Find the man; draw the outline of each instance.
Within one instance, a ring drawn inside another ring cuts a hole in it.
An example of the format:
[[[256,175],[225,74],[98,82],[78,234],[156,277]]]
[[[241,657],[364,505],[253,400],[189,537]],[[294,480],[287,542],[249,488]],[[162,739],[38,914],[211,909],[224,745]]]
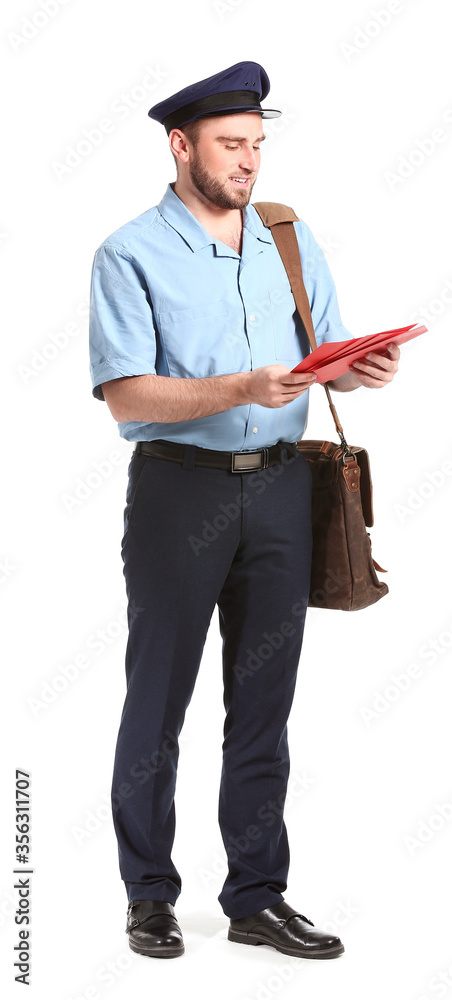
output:
[[[175,827],[174,801],[180,730],[191,698],[210,621],[217,604],[222,638],[225,718],[219,818],[229,871],[218,900],[230,921],[228,940],[249,944],[266,943],[285,954],[316,958],[337,957],[345,948],[338,937],[323,932],[285,901],[290,853],[283,813],[289,769],[287,732],[308,601],[311,552],[311,472],[296,443],[305,433],[310,375],[290,371],[310,350],[274,240],[249,202],[259,169],[263,118],[281,114],[260,107],[269,90],[268,76],[259,64],[243,61],[174,95],[148,111],[150,116],[165,126],[178,174],[160,203],[112,233],[96,251],[92,273],[90,339],[93,395],[106,401],[123,437],[137,443],[130,462],[121,548],[128,599],[127,690],[117,741],[112,787],[112,804],[120,867],[129,902],[126,926],[132,951],[155,957],[176,957],[185,951],[174,908],[182,882],[171,856]],[[324,256],[304,221],[295,224],[317,341],[349,339],[340,318],[333,281]],[[385,355],[371,354],[329,385],[340,391],[387,385],[397,370],[399,349],[392,344]]]

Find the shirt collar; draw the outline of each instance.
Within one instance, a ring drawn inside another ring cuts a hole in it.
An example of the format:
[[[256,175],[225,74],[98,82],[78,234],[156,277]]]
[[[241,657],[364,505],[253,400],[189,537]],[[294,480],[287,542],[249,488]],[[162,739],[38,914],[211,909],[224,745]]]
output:
[[[170,183],[157,208],[160,213],[167,223],[179,233],[194,253],[209,245],[214,245],[219,255],[239,256],[232,249],[227,247],[208,233],[192,213],[175,193]],[[243,236],[262,245],[255,247],[255,252],[266,249],[267,245],[271,245],[273,241],[269,230],[263,224],[257,212],[252,206],[248,205],[243,211],[243,219],[244,229],[248,232]]]

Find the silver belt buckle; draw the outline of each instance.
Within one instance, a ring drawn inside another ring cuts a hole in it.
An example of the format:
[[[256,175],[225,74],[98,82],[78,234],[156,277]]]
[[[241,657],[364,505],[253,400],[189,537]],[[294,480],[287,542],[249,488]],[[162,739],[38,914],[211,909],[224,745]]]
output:
[[[232,453],[231,470],[234,473],[240,473],[252,471],[256,471],[263,468],[268,468],[268,449],[266,448],[250,453],[242,452]]]

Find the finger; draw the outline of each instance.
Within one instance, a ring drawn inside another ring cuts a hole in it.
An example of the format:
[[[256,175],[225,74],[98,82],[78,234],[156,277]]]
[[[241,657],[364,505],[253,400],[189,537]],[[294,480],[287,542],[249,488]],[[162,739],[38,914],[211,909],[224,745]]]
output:
[[[387,345],[387,350],[391,355],[393,359],[398,360],[400,357],[400,349],[397,344],[393,343],[391,343]]]
[[[370,352],[361,358],[356,359],[356,362],[364,364],[367,362],[371,362],[374,367],[386,370],[390,370],[394,364],[394,361],[384,355],[377,352]]]
[[[373,387],[377,388],[385,386],[392,378],[381,378],[374,376],[369,375],[361,371],[355,369],[355,374],[358,378],[362,385],[373,388]]]
[[[306,385],[302,386],[297,386],[296,388],[292,387],[287,387],[281,386],[281,394],[287,397],[296,398],[304,392],[306,392],[309,386]]]
[[[368,353],[365,357],[369,359],[376,360],[377,365],[381,361],[382,361],[385,366],[391,368],[392,364],[394,372],[399,368],[397,363],[400,356],[400,350],[396,344],[389,344],[384,352],[380,352],[376,351]],[[385,361],[389,361],[389,365],[385,365]]]
[[[310,384],[315,381],[317,377],[315,373],[290,373],[281,376],[281,385],[289,385],[293,386]]]
[[[378,380],[385,381],[392,378],[392,373],[371,363],[366,363],[357,360],[350,366],[350,370],[354,371],[359,376],[364,375]]]
[[[357,359],[349,368],[356,373],[362,372],[367,373],[372,376],[388,380],[392,379],[393,374],[395,370],[393,367],[393,362],[388,362],[388,367],[384,367],[383,365],[379,365],[374,362],[367,362]]]
[[[303,393],[308,391],[309,387],[308,385],[301,386],[297,386],[296,388],[282,385],[279,390],[282,395],[286,396],[290,396],[295,398]]]

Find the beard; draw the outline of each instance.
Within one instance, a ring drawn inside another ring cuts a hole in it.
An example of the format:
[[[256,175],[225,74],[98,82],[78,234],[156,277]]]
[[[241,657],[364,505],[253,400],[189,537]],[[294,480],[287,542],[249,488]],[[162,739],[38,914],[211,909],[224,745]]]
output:
[[[190,179],[197,190],[209,201],[217,207],[225,209],[234,209],[246,207],[249,203],[255,180],[247,186],[245,190],[228,191],[225,186],[216,177],[210,173],[196,153],[190,165]]]

